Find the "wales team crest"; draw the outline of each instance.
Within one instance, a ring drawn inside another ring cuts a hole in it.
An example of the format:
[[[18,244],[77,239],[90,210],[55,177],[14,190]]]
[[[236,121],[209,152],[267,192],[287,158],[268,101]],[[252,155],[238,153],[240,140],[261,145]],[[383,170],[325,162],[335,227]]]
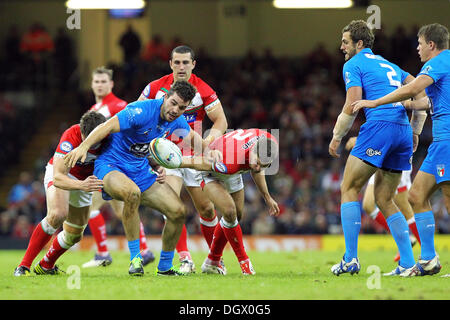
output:
[[[443,177],[445,173],[445,165],[441,164],[437,165],[437,173],[439,177]]]

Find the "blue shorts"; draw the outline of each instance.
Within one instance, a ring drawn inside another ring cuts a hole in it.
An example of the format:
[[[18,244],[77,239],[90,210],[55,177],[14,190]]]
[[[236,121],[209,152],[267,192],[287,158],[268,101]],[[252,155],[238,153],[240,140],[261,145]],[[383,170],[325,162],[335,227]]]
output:
[[[437,184],[446,181],[450,181],[450,140],[445,140],[441,141],[433,141],[429,147],[427,155],[424,160],[419,170],[430,174],[434,175]]]
[[[139,166],[133,166],[108,159],[104,159],[98,158],[95,162],[94,171],[94,175],[99,179],[103,179],[109,172],[114,171],[118,171],[123,173],[135,183],[140,189],[141,193],[145,191],[152,186],[155,181],[157,176],[151,167],[146,160]],[[105,191],[103,193],[103,197],[105,200],[109,200],[109,198]]]
[[[403,171],[411,169],[413,148],[412,130],[410,124],[401,124],[384,121],[368,121],[361,126],[355,145],[350,154],[378,168],[386,170]]]

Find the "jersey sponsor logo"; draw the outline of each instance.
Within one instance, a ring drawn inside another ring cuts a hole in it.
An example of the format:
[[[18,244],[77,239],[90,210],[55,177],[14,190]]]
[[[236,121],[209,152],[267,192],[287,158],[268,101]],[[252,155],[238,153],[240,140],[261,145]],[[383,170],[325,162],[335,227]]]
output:
[[[136,143],[132,145],[131,145],[129,149],[130,152],[135,156],[141,158],[145,158],[149,153],[149,144],[147,143]]]
[[[184,116],[186,120],[188,123],[195,122],[197,117],[197,114],[184,114]]]
[[[379,150],[375,150],[371,148],[368,148],[366,151],[366,155],[370,157],[375,156],[381,156],[382,154],[383,153]]]
[[[227,168],[225,164],[221,162],[216,162],[214,168],[216,172],[223,173],[227,173]]]
[[[345,72],[345,82],[346,84],[350,83],[351,79],[350,78],[350,72],[346,71],[348,72]]]
[[[422,73],[427,74],[432,70],[432,66],[430,65],[426,66],[421,72]]]
[[[71,143],[67,141],[65,141],[61,143],[60,148],[62,151],[69,152],[73,149],[73,147]]]
[[[435,167],[437,167],[437,173],[439,177],[443,177],[445,173],[445,165],[443,164],[439,164]]]
[[[249,141],[242,145],[242,149],[245,150],[249,148],[259,140],[260,136],[256,136],[252,138]]]

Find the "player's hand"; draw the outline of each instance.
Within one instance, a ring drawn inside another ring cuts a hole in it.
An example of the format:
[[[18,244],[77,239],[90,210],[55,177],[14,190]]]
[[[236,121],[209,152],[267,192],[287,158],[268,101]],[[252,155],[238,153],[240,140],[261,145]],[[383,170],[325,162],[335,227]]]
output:
[[[76,164],[80,159],[83,163],[86,159],[88,150],[81,145],[76,148],[64,156],[64,161],[65,165],[69,168],[73,168]]]
[[[416,152],[419,142],[419,135],[413,134],[413,152]]]
[[[103,181],[97,178],[96,176],[92,175],[83,180],[82,183],[81,190],[88,192],[98,191],[98,190],[102,189],[103,185]]]
[[[352,103],[353,111],[353,113],[355,113],[359,111],[360,109],[365,108],[373,108],[377,107],[376,103],[374,101],[370,100],[359,100]]]
[[[413,101],[409,100],[404,100],[406,101],[402,101],[401,103],[404,107],[406,109],[410,109],[411,107],[411,102]]]
[[[270,196],[266,199],[265,199],[267,206],[268,204],[269,210],[269,214],[272,216],[277,216],[280,214],[280,210],[278,205],[276,201],[271,197]]]
[[[166,176],[166,171],[164,167],[160,166],[159,165],[155,171],[157,175],[156,182],[163,184],[165,182]]]
[[[349,151],[355,146],[356,142],[356,137],[350,137],[345,146],[345,149]]]
[[[223,158],[223,155],[221,151],[217,150],[208,150],[206,153],[206,159],[209,163],[222,162]]]
[[[337,153],[337,149],[339,148],[341,141],[333,138],[330,143],[329,146],[329,154],[334,157],[337,158],[341,157],[339,156],[341,155]]]

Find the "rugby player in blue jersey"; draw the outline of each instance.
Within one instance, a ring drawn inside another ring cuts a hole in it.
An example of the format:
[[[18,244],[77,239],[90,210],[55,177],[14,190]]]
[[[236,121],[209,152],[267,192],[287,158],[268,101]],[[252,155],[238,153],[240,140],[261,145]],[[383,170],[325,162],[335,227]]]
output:
[[[449,33],[446,27],[437,23],[422,26],[418,33],[418,51],[421,61],[425,63],[415,80],[404,86],[382,97],[375,99],[362,100],[352,103],[355,112],[362,108],[376,108],[364,110],[376,110],[383,105],[402,101],[406,108],[414,110],[423,110],[430,109],[433,140],[429,147],[427,155],[420,168],[414,180],[410,190],[409,199],[415,214],[416,225],[422,242],[421,253],[419,260],[412,271],[413,275],[430,275],[438,273],[441,268],[438,256],[435,251],[434,243],[435,223],[434,217],[430,203],[430,197],[436,190],[441,189],[447,205],[450,200],[450,64]],[[428,96],[421,99],[406,101],[424,90]]]
[[[375,174],[374,194],[376,203],[385,217],[400,253],[399,270],[408,270],[414,267],[415,262],[409,237],[408,226],[405,218],[393,201],[396,189],[400,181],[402,171],[411,169],[411,159],[413,152],[413,134],[406,111],[400,104],[388,104],[376,109],[365,110],[366,121],[361,127],[356,143],[347,160],[341,187],[341,220],[345,241],[346,251],[341,261],[330,269],[336,276],[344,273],[357,274],[361,267],[357,256],[358,238],[361,226],[361,205],[358,199],[358,195],[371,176]],[[374,41],[374,35],[365,21],[351,21],[342,31],[341,49],[345,55],[346,62],[343,68],[343,73],[346,89],[346,100],[341,113],[338,117],[333,132],[333,137],[329,146],[329,153],[334,157],[339,157],[338,150],[342,139],[348,132],[352,126],[357,114],[352,111],[352,103],[363,98],[374,99],[389,93],[414,80],[414,77],[405,72],[396,65],[373,53],[371,49]],[[417,97],[426,96],[421,91]],[[415,121],[416,115],[411,120]]]
[[[66,166],[73,167],[79,159],[83,162],[86,156],[86,151],[91,147],[108,136],[108,142],[95,163],[95,175],[104,182],[103,193],[105,198],[110,197],[124,201],[123,218],[123,223],[130,253],[129,275],[143,275],[142,258],[139,249],[139,214],[138,209],[141,204],[150,207],[159,211],[167,217],[162,236],[162,249],[156,274],[174,276],[183,274],[174,268],[172,263],[175,247],[180,235],[185,218],[185,208],[181,200],[169,185],[165,183],[153,183],[158,180],[158,175],[148,162],[149,144],[153,138],[166,137],[173,133],[192,145],[194,150],[203,149],[204,143],[200,135],[190,128],[185,118],[181,116],[195,95],[196,89],[187,82],[182,81],[174,83],[164,98],[133,102],[102,125],[96,128],[80,145],[65,157]],[[163,168],[154,168],[162,173]]]

